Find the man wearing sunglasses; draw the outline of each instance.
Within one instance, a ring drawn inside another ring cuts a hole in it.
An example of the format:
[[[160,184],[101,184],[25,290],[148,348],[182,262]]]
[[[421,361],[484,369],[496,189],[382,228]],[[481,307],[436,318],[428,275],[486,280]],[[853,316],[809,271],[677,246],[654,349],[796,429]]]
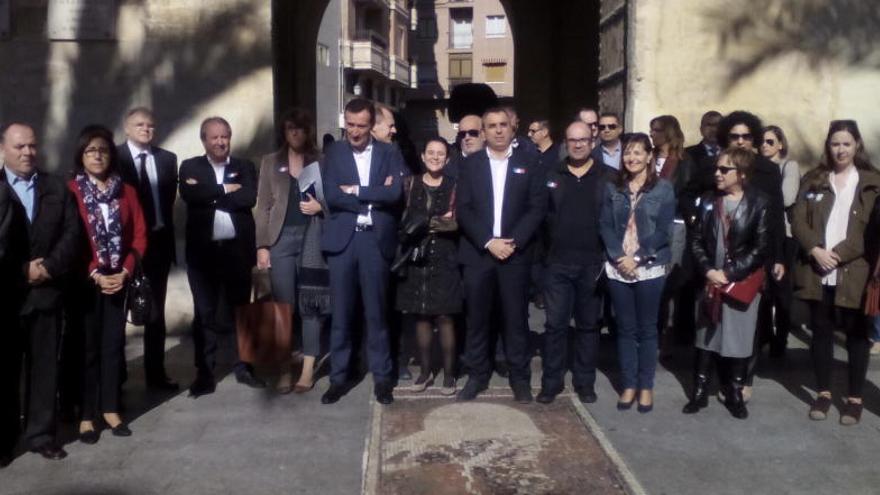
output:
[[[616,170],[620,169],[622,151],[620,137],[623,131],[623,127],[617,114],[609,112],[603,112],[598,120],[598,135],[601,145],[594,148],[592,156],[595,162],[603,163],[607,166]]]
[[[559,146],[553,141],[548,120],[544,119],[538,119],[530,123],[527,132],[528,136],[535,145],[538,152],[538,163],[542,168],[546,168],[557,163],[559,159]]]
[[[458,177],[461,164],[467,157],[476,153],[484,148],[486,139],[482,127],[482,118],[474,114],[468,114],[461,118],[458,125],[458,129],[455,142],[458,148],[459,152],[453,152],[449,162],[444,170],[444,175],[457,179]]]

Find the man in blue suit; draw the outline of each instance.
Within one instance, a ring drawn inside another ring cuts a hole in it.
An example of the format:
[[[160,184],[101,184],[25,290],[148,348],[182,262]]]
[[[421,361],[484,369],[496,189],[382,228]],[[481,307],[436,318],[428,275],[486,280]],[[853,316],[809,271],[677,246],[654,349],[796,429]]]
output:
[[[392,366],[386,317],[389,265],[394,256],[397,242],[397,224],[393,209],[402,197],[401,176],[406,168],[403,158],[397,147],[372,139],[370,132],[375,120],[375,109],[369,101],[356,98],[347,104],[344,112],[346,140],[335,143],[325,152],[324,189],[330,212],[322,233],[322,246],[328,257],[333,308],[330,341],[331,371],[331,386],[322,397],[322,404],[336,403],[348,391],[349,371],[352,349],[352,331],[357,295],[359,291],[363,302],[369,370],[373,373],[375,397],[382,405],[393,402]]]
[[[522,404],[532,401],[528,346],[528,294],[531,264],[534,257],[535,235],[546,213],[548,197],[543,174],[536,155],[512,146],[514,133],[509,114],[501,108],[487,110],[483,117],[483,128],[487,146],[485,150],[469,156],[461,167],[458,185],[457,217],[463,235],[459,247],[460,262],[464,265],[463,272],[467,311],[467,330],[465,361],[469,374],[469,380],[458,396],[459,400],[471,400],[487,388],[492,369],[490,357],[490,320],[496,297],[500,305],[506,354],[510,370],[509,380],[515,399]]]

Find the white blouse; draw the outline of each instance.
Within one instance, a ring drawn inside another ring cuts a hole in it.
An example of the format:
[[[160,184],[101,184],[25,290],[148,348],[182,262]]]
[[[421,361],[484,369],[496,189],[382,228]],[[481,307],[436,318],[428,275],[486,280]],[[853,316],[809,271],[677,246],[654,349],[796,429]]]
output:
[[[829,250],[846,239],[850,209],[854,200],[857,189],[859,178],[857,170],[852,166],[846,171],[840,173],[848,173],[844,187],[839,191],[836,186],[834,178],[837,173],[829,174],[829,181],[835,196],[834,203],[825,228],[825,247]],[[822,284],[826,286],[837,286],[837,269],[834,269],[823,277]]]

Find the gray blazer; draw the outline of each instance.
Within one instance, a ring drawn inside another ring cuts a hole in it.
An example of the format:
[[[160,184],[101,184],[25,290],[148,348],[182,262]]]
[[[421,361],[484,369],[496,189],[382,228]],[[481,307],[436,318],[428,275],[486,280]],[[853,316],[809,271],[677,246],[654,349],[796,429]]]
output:
[[[287,158],[287,148],[266,155],[262,158],[259,173],[257,199],[254,211],[254,217],[256,225],[256,248],[269,248],[277,242],[283,226],[288,206],[290,188]],[[317,199],[321,204],[323,209],[327,212],[327,207],[323,192],[322,181],[320,177],[314,184]]]

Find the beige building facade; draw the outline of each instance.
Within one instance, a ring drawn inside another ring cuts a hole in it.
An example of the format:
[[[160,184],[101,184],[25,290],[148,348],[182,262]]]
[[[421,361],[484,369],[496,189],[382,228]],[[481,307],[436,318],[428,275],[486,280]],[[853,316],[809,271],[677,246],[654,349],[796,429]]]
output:
[[[415,28],[411,33],[411,53],[416,75],[416,88],[407,92],[404,116],[411,122],[412,137],[417,141],[433,134],[438,134],[453,142],[457,130],[455,122],[451,122],[447,114],[450,93],[458,85],[464,83],[485,83],[500,97],[514,97],[514,53],[513,36],[504,6],[499,0],[414,0]]]

